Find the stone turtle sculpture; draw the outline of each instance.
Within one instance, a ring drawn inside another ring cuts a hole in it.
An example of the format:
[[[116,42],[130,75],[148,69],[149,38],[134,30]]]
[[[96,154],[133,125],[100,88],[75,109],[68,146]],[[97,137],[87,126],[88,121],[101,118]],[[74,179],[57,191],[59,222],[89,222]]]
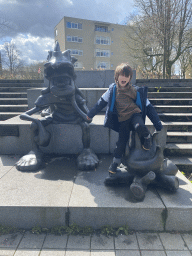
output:
[[[155,132],[152,136],[152,148],[148,151],[144,150],[141,146],[141,142],[137,144],[139,145],[136,149],[135,144],[135,133],[133,133],[131,146],[129,148],[129,152],[127,156],[125,156],[124,164],[119,167],[117,173],[111,175],[105,179],[105,184],[108,186],[127,184],[129,186],[133,196],[137,200],[143,200],[145,196],[146,191],[149,184],[155,185],[156,187],[160,187],[170,191],[175,192],[179,187],[179,179],[175,176],[178,171],[177,166],[173,162],[168,159],[164,159],[163,150],[157,143],[157,139],[158,133]]]
[[[20,115],[21,120],[32,121],[31,126],[32,148],[30,152],[22,157],[16,164],[16,168],[21,171],[35,171],[42,167],[43,161],[43,154],[40,147],[45,147],[49,145],[51,135],[45,128],[50,124],[59,124],[63,123],[70,124],[79,124],[82,130],[82,136],[83,150],[77,159],[78,168],[81,170],[95,169],[99,161],[96,155],[90,148],[90,129],[86,115],[88,111],[83,94],[75,84],[75,80],[76,76],[74,70],[74,64],[77,60],[76,58],[70,55],[70,50],[61,53],[59,43],[57,42],[53,51],[49,51],[47,62],[44,66],[44,72],[45,76],[49,81],[49,86],[41,91],[41,94],[35,102],[35,107]],[[39,112],[42,113],[43,118],[40,120],[32,115]]]

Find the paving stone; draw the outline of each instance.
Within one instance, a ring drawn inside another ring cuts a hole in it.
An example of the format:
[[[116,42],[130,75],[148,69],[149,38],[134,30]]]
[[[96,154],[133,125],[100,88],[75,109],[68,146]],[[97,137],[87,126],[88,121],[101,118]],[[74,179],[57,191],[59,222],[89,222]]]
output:
[[[114,238],[112,237],[107,237],[103,235],[97,236],[98,235],[93,235],[91,238],[91,250],[98,249],[103,250],[110,249],[114,250]]]
[[[159,233],[159,235],[165,249],[168,250],[187,250],[187,248],[180,234],[163,233]]]
[[[65,250],[60,250],[56,249],[58,250],[43,249],[40,254],[39,256],[65,256]]]
[[[115,256],[115,252],[114,251],[104,250],[92,250],[91,252],[91,256]]]
[[[166,256],[165,252],[163,251],[156,251],[152,250],[154,251],[141,251],[141,256]]]
[[[168,256],[191,256],[191,253],[188,251],[166,251],[167,255]]]
[[[182,236],[186,244],[190,251],[191,249],[192,251],[192,234],[182,234]]]
[[[22,239],[20,244],[19,245],[19,249],[41,249],[43,245],[43,243],[45,239],[45,234],[33,234],[29,232],[26,232],[23,237],[23,239]]]
[[[140,256],[140,252],[137,250],[116,250],[116,256]]]
[[[19,157],[17,156],[2,155],[0,158],[0,178],[2,178],[14,165],[19,159]]]
[[[90,236],[86,236],[74,235],[70,235],[67,243],[67,249],[80,249],[89,250],[90,248],[90,238],[91,240]]]
[[[22,235],[19,233],[13,233],[15,234],[1,235],[0,238],[0,248],[8,248],[12,249],[13,248],[17,248],[23,236],[24,235]]]
[[[132,250],[130,249],[136,250],[134,249],[139,249],[137,241],[136,234],[134,233],[135,234],[126,235],[128,236],[124,235],[118,235],[118,237],[115,237],[115,247],[116,251],[118,249],[127,249]]]
[[[39,256],[40,250],[32,250],[29,249],[25,250],[17,250],[15,254],[13,255],[16,256]]]
[[[14,256],[15,250],[9,249],[5,250],[0,250],[0,255],[3,256]]]
[[[59,249],[64,249],[66,248],[67,240],[68,236],[66,235],[57,236],[57,235],[48,234],[45,239],[45,241],[43,245],[43,249],[47,248],[54,249],[52,248]]]
[[[157,233],[141,233],[137,232],[136,234],[138,239],[139,247],[142,251],[144,249],[149,250],[163,250],[163,247],[161,242]]]
[[[155,189],[147,190],[145,198],[142,202],[138,202],[134,204],[131,198],[129,187],[125,186],[114,187],[105,186],[104,183],[106,177],[108,177],[108,169],[113,157],[108,155],[102,158],[101,162],[96,171],[84,172],[79,172],[75,181],[69,204],[70,218],[70,225],[75,223],[81,226],[92,226],[95,228],[100,228],[105,225],[109,225],[113,227],[120,227],[127,224],[130,229],[149,230],[163,230],[162,216],[162,212],[164,209],[164,205],[157,194]]]
[[[89,250],[67,250],[65,256],[90,256],[90,254],[91,254]]]
[[[73,185],[74,177],[76,175],[77,169],[76,164],[73,158],[61,157],[63,158],[55,158],[43,169],[35,173],[18,172],[14,166],[4,177],[0,179],[0,195],[1,193],[0,203],[1,219],[5,225],[12,225],[21,228],[32,228],[38,224],[42,227],[47,227],[47,228],[58,225],[65,225],[65,216]]]
[[[192,189],[192,185],[188,179],[180,172],[179,173],[178,171],[177,176],[179,179],[179,188],[175,193],[171,193],[167,191],[162,189],[158,189],[161,198],[165,205],[167,210],[167,214],[166,225],[165,227],[166,231],[188,231],[192,230],[192,223],[191,219],[192,213],[192,205],[191,201]]]

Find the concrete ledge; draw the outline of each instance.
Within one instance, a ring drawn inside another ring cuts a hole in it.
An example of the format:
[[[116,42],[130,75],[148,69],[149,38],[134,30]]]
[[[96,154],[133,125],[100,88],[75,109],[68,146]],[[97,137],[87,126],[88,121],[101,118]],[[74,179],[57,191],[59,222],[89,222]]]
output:
[[[58,225],[63,225],[75,223],[82,226],[90,225],[96,228],[106,225],[111,225],[117,227],[127,224],[130,229],[152,231],[171,231],[175,230],[180,231],[187,231],[192,230],[191,218],[192,212],[192,206],[191,202],[192,194],[192,185],[180,172],[178,175],[180,182],[180,187],[176,193],[172,194],[164,190],[148,188],[145,198],[142,202],[134,202],[131,197],[129,187],[108,187],[104,186],[104,180],[108,175],[108,167],[113,157],[109,155],[100,155],[100,163],[98,167],[95,171],[87,172],[80,172],[77,170],[75,158],[66,156],[49,159],[45,168],[35,173],[24,173],[17,171],[14,165],[20,156],[6,156],[0,155],[0,211],[1,215],[0,224],[24,228],[31,228],[37,225],[49,228]]]
[[[77,154],[81,152],[83,148],[82,139],[82,133],[81,129],[79,125],[67,124],[51,124],[46,128],[52,135],[50,143],[48,147],[43,147],[41,148],[44,153],[53,153],[58,155],[69,154]],[[1,121],[0,126],[17,126],[19,131],[19,136],[0,136],[0,154],[27,154],[31,150],[32,146],[30,131],[30,122],[21,120],[18,116],[13,118],[6,121]],[[94,117],[93,121],[90,125],[91,141],[91,147],[95,153],[107,153],[105,154],[113,153],[119,134],[107,128],[103,127],[104,119],[104,115],[98,115]],[[163,130],[159,133],[158,138],[158,144],[164,148],[166,144],[166,140],[167,128],[165,123]],[[146,124],[150,131],[153,132],[154,128],[152,124],[148,118]],[[41,118],[41,117],[36,115],[36,118]],[[137,144],[139,141],[137,138]]]

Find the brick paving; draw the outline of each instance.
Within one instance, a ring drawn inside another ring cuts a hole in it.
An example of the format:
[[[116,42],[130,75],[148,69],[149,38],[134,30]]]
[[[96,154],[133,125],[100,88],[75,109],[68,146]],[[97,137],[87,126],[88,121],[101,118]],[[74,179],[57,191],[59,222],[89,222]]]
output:
[[[65,235],[59,236],[51,234],[33,234],[27,231],[23,234],[18,233],[5,235],[0,235],[0,256],[127,256],[125,255],[134,256],[188,256],[192,255],[192,233],[184,233],[146,232],[133,232],[127,236],[123,235],[119,235],[116,237],[100,235],[84,236]]]

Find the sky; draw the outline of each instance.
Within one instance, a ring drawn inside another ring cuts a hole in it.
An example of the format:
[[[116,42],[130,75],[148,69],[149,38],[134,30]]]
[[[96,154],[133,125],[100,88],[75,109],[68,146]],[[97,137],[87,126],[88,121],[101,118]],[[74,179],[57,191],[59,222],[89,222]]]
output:
[[[0,31],[0,49],[2,49],[2,45],[6,42],[14,42],[19,50],[21,51],[23,58],[26,64],[33,63],[37,61],[46,61],[48,50],[53,50],[54,44],[54,28],[64,16],[107,22],[120,24],[124,24],[128,16],[134,11],[133,0],[58,0],[0,0],[0,24],[4,21],[8,22],[12,28],[5,31],[4,32]]]

